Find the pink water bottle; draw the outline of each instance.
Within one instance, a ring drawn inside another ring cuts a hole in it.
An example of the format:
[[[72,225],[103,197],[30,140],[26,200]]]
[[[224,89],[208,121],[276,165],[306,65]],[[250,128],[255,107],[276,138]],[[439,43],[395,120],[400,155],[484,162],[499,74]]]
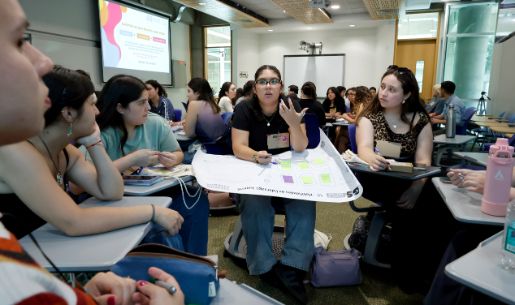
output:
[[[481,211],[487,214],[495,216],[505,216],[507,204],[510,200],[510,191],[512,179],[513,160],[512,157],[514,150],[514,148],[508,145],[508,139],[504,138],[498,138],[495,144],[490,146],[484,190],[481,207]]]

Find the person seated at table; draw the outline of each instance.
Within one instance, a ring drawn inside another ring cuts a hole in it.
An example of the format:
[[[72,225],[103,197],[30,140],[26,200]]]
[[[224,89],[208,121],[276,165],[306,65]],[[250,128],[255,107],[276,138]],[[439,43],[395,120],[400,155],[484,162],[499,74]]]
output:
[[[168,121],[174,121],[172,122],[180,121],[180,118],[175,118],[175,111],[171,101],[167,98],[167,94],[165,90],[160,83],[155,80],[148,80],[144,83],[148,92],[149,98],[150,111],[159,115]]]
[[[219,92],[218,97],[218,105],[220,108],[220,112],[222,113],[229,112],[233,112],[235,98],[236,96],[236,85],[231,82],[224,82]]]
[[[106,153],[95,118],[98,112],[93,85],[86,77],[74,71],[61,67],[56,67],[43,78],[49,89],[48,97],[52,105],[45,114],[45,129],[38,135],[27,140],[0,148],[0,199],[4,204],[0,204],[0,210],[4,215],[4,225],[19,238],[23,237],[48,221],[67,235],[76,236],[105,232],[148,222],[153,218],[171,234],[175,234],[181,226],[182,217],[169,209],[145,205],[133,207],[103,207],[87,209],[81,209],[66,192],[69,180],[78,185],[90,194],[101,200],[119,200],[123,194],[123,183],[120,175]],[[78,149],[69,143],[74,141],[85,146],[91,156],[93,163],[87,162]]]
[[[342,114],[342,118],[348,121],[349,123],[354,124],[356,123],[356,118],[363,110],[365,105],[366,105],[371,101],[372,97],[369,92],[368,88],[364,86],[360,86],[358,87],[349,89],[350,93],[354,94],[350,95],[352,100],[350,112]],[[345,152],[346,150],[350,148],[350,143],[348,131],[348,127],[342,125],[338,130],[335,141],[335,146],[337,150],[341,153]]]
[[[430,289],[424,300],[424,305],[478,304],[504,304],[488,297],[478,292],[466,287],[452,279],[445,274],[445,266],[465,254],[476,248],[480,242],[498,232],[499,226],[473,225],[461,226],[454,235],[441,259]],[[482,194],[484,189],[484,184],[486,176],[486,171],[482,170],[458,169],[451,169],[447,174],[452,184],[470,191]],[[512,173],[512,186],[510,190],[510,200],[515,199],[515,167]]]
[[[208,81],[202,78],[192,78],[187,86],[188,110],[184,124],[184,131],[187,136],[192,138],[195,137],[201,143],[213,143],[220,139],[227,131],[227,127],[221,116],[221,108],[216,104],[212,89]]]
[[[440,92],[441,98],[445,101],[442,113],[441,114],[433,115],[431,118],[431,124],[446,124],[450,104],[454,106],[454,113],[456,120],[456,127],[465,125],[465,118],[463,117],[463,113],[465,109],[465,106],[461,99],[454,94],[456,86],[452,81],[445,81],[440,84]],[[441,133],[445,131],[441,131],[436,133]]]
[[[435,84],[432,88],[432,96],[431,98],[425,106],[426,111],[429,113],[430,117],[433,117],[442,113],[445,105],[445,100],[441,98],[441,85],[439,84]]]
[[[338,90],[334,87],[329,87],[326,92],[326,97],[322,104],[325,112],[326,118],[328,122],[334,121],[338,118],[345,112],[345,103],[343,99],[340,95]]]
[[[35,262],[24,250],[13,234],[6,230],[0,222],[0,277],[2,281],[0,292],[2,304],[92,304],[106,305],[148,302],[158,305],[170,304],[177,305],[184,304],[184,296],[178,284],[172,276],[156,268],[149,269],[149,276],[162,280],[176,287],[178,291],[172,296],[164,289],[146,282],[136,282],[132,279],[122,278],[111,273],[98,273],[84,286],[88,293],[78,288],[72,288],[59,280]],[[50,105],[46,88],[41,78],[52,69],[52,61],[26,42],[23,36],[27,28],[28,23],[21,7],[16,0],[5,0],[0,3],[0,82],[0,89],[4,94],[0,99],[0,146],[22,141],[41,132],[44,126],[44,112]],[[0,205],[14,204],[2,201]],[[19,169],[31,166],[23,164]],[[4,221],[5,217],[0,216],[0,221]]]
[[[301,97],[299,101],[301,108],[307,108],[306,113],[310,113],[314,114],[317,118],[319,127],[324,127],[326,124],[326,115],[323,107],[321,103],[317,101],[316,96],[316,88],[313,82],[305,82],[301,88]]]
[[[106,152],[113,162],[119,173],[131,168],[152,166],[158,163],[166,167],[172,167],[180,163],[183,159],[183,154],[169,124],[164,119],[157,115],[149,112],[148,93],[143,82],[138,78],[127,75],[117,75],[109,79],[102,89],[100,97],[102,108],[97,118]],[[168,196],[173,198],[172,204],[169,211],[180,214],[184,221],[180,227],[175,227],[179,230],[180,240],[178,245],[177,236],[172,237],[169,245],[195,254],[206,255],[207,251],[207,232],[208,210],[207,197],[201,192],[198,199],[191,198],[182,192],[182,188],[168,189],[154,195]],[[152,233],[158,233],[160,230],[159,226],[154,226]],[[200,191],[195,187],[189,187],[195,192]],[[167,238],[161,242],[167,242]]]
[[[359,157],[367,163],[372,171],[388,170],[389,162],[386,158],[391,158],[415,163],[422,166],[430,166],[431,160],[433,138],[429,117],[419,99],[419,87],[414,75],[409,69],[392,66],[383,74],[378,93],[357,118],[356,138]],[[420,179],[413,181],[388,178],[389,182],[385,184],[385,178],[372,173],[357,176],[364,188],[363,197],[375,202],[383,202],[392,214],[392,267],[400,286],[409,285],[416,272],[413,268],[419,261],[414,261],[418,254],[419,245],[414,241],[417,237],[409,235],[414,229],[410,219],[414,219],[419,207],[417,201],[426,183],[426,179]],[[398,155],[385,156],[381,153],[382,147],[395,147]]]
[[[235,104],[235,108],[240,102],[249,100],[253,95],[254,94],[253,89],[254,85],[254,81],[253,80],[249,80],[244,84],[243,89],[242,96],[236,100]]]
[[[247,267],[251,275],[259,275],[261,279],[275,286],[279,286],[285,289],[299,301],[304,304],[308,301],[303,281],[304,275],[309,268],[314,252],[313,234],[316,214],[315,202],[293,199],[256,195],[240,194],[240,206],[242,227],[247,246]],[[292,149],[296,152],[303,152],[309,144],[302,118],[306,109],[300,111],[300,106],[280,94],[283,88],[280,71],[275,66],[263,65],[255,72],[255,94],[252,100],[241,104],[237,107],[233,117],[232,138],[232,144],[234,153],[237,158],[251,162],[264,165],[269,164],[272,160],[271,156]],[[284,205],[286,216],[286,239],[279,263],[273,254],[271,241],[274,225],[274,216],[275,212],[272,202]],[[277,134],[283,135],[280,140],[274,141],[266,140]]]

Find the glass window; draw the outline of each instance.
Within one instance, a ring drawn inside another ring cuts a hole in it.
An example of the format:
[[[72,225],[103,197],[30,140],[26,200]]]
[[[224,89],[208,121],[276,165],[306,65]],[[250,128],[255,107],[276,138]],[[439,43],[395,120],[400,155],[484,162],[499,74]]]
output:
[[[206,47],[205,51],[206,65],[206,78],[214,90],[215,94],[217,94],[223,83],[227,81],[231,81],[232,62],[231,61],[231,32],[230,27],[226,26],[227,27],[209,27],[205,28],[205,35]]]
[[[437,38],[438,20],[438,13],[423,13],[421,14],[416,14],[404,15],[400,17],[398,24],[398,40],[407,39]]]
[[[515,31],[515,8],[507,8],[499,10],[499,13],[497,25],[497,32],[496,36],[502,36],[500,37],[506,36]]]

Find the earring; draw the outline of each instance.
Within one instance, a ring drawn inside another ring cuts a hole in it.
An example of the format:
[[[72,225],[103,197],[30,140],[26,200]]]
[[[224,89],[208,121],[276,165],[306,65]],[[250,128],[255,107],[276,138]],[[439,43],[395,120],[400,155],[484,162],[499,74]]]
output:
[[[71,122],[66,130],[66,136],[69,137],[71,136],[73,132],[73,127]]]
[[[406,100],[405,98],[402,103],[403,105],[406,101]]]

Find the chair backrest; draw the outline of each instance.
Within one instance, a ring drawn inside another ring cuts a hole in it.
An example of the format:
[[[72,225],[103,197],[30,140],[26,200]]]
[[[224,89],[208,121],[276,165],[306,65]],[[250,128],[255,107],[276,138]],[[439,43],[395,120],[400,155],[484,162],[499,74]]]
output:
[[[349,124],[348,127],[349,143],[350,141],[351,150],[355,153],[357,153],[356,133],[356,125],[354,124]]]
[[[515,147],[515,133],[514,136],[513,134],[509,140],[508,139],[509,146],[511,146]]]
[[[461,135],[465,135],[468,127],[468,123],[469,123],[472,117],[475,113],[476,112],[476,108],[474,107],[468,107],[470,108],[466,108],[463,113],[463,118],[464,124],[460,126],[456,126],[456,134]]]
[[[319,145],[320,139],[320,133],[319,124],[317,116],[313,113],[306,113],[304,117],[304,121],[306,130],[306,134],[308,138],[308,144],[307,148],[315,148]]]
[[[231,121],[233,112],[227,112],[220,114],[226,126],[225,133],[214,143],[204,143],[203,145],[207,153],[212,154],[220,155],[224,155],[233,154],[232,148],[231,131],[231,125],[232,127]]]
[[[508,114],[506,118],[509,124],[510,123],[515,123],[515,113],[511,113],[509,114]]]

